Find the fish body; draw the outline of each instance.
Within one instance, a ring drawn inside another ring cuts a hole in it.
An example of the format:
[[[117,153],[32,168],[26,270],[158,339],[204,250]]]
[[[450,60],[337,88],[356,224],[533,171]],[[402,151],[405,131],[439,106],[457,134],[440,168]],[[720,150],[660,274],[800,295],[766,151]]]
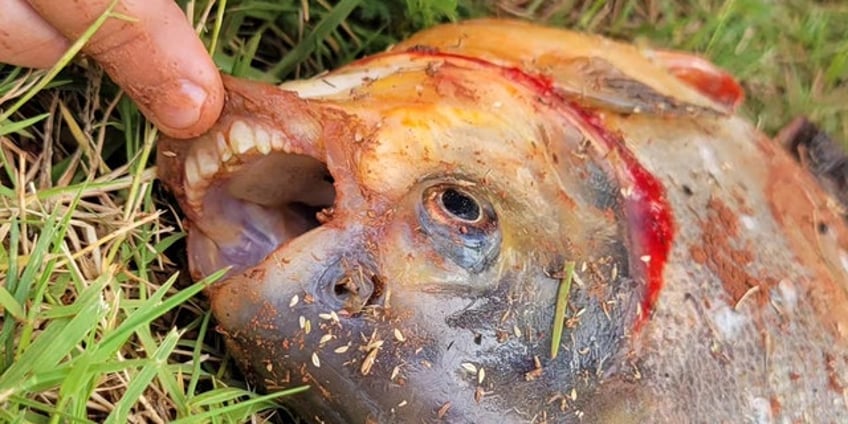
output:
[[[703,59],[681,53],[645,49],[595,36],[503,20],[478,20],[429,28],[386,51],[314,78],[272,86],[227,77],[228,98],[222,118],[212,131],[192,141],[162,139],[158,155],[160,175],[178,198],[188,222],[188,254],[195,279],[230,266],[227,276],[207,291],[227,345],[248,377],[268,391],[307,383],[310,391],[283,400],[298,415],[317,422],[848,422],[848,231],[837,202],[780,146],[735,112],[744,94],[733,78]]]

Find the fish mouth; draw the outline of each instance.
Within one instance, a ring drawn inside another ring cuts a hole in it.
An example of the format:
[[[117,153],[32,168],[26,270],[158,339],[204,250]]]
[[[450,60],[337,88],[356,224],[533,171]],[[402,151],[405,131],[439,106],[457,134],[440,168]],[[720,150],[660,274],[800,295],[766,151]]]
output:
[[[210,305],[229,351],[233,352],[248,380],[269,391],[305,382],[314,388],[285,402],[293,413],[304,416],[331,414],[331,422],[351,422],[345,415],[366,416],[376,407],[370,393],[361,391],[342,358],[348,360],[361,352],[354,347],[353,329],[363,328],[378,312],[385,282],[379,278],[374,259],[363,248],[356,218],[367,212],[360,207],[361,198],[343,145],[324,140],[354,139],[363,126],[350,115],[275,86],[223,77],[228,98],[221,118],[209,132],[190,141],[161,138],[157,152],[160,179],[174,192],[186,217],[189,269],[195,280],[228,268],[222,279],[208,289]],[[338,405],[338,412],[324,412],[326,404]]]
[[[160,169],[176,169],[171,173],[165,172],[164,178],[177,192],[180,202],[192,228],[188,235],[189,269],[195,278],[202,278],[224,268],[229,268],[227,275],[238,274],[259,263],[277,248],[332,219],[336,195],[335,180],[327,166],[327,156],[320,138],[321,128],[310,107],[294,94],[269,86],[226,78],[225,82],[230,96],[228,108],[214,128],[202,136],[191,141],[164,139],[160,141]],[[283,111],[275,109],[280,102],[286,104]]]

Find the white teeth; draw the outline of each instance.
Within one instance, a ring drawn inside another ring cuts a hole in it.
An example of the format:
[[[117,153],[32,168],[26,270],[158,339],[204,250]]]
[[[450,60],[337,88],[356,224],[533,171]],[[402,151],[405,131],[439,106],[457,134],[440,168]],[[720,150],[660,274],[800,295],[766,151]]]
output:
[[[190,207],[198,214],[202,213],[203,196],[215,174],[219,172],[221,164],[220,153],[220,135],[214,139],[211,137],[205,137],[197,141],[191,152],[185,162],[185,168],[184,173],[185,179],[184,183],[185,187],[186,199]]]
[[[199,163],[197,157],[192,155],[185,162],[185,189],[187,201],[191,208],[200,211],[202,204],[202,197],[205,187],[204,188],[205,182],[202,177]]]
[[[282,135],[279,131],[275,131],[271,133],[271,145],[274,150],[285,150],[285,140]]]
[[[274,151],[287,151],[290,146],[285,134],[259,126],[253,127],[244,121],[238,120],[231,123],[228,133],[216,132],[197,141],[185,162],[184,179],[186,201],[196,214],[202,214],[206,192],[210,186],[216,174],[223,172],[236,172],[244,163],[240,155],[255,154],[268,155]],[[303,129],[308,132],[309,124]]]
[[[248,126],[244,121],[236,121],[231,125],[229,135],[229,143],[234,153],[239,154],[244,154],[254,147],[254,133],[250,126]]]
[[[186,160],[185,167],[185,182],[188,187],[197,187],[202,180],[201,170],[196,157],[193,155]]]
[[[276,150],[284,150],[285,141],[282,134],[277,131],[270,131],[261,126],[252,127],[243,121],[236,121],[231,124],[229,135],[229,143],[230,151],[227,156],[227,159],[221,159],[225,162],[234,155],[239,155],[244,154],[253,149],[257,152],[263,155],[267,155]]]
[[[268,131],[261,127],[262,126],[258,126],[253,129],[254,139],[254,143],[257,151],[263,155],[267,155],[272,151],[271,136]]]
[[[216,133],[216,143],[219,157],[222,162],[227,162],[231,159],[233,155],[232,151],[229,146],[226,139],[222,133]]]
[[[218,172],[219,166],[219,160],[217,150],[212,146],[207,145],[197,151],[194,156],[195,160],[198,162],[200,173],[203,179],[208,179],[213,177]]]

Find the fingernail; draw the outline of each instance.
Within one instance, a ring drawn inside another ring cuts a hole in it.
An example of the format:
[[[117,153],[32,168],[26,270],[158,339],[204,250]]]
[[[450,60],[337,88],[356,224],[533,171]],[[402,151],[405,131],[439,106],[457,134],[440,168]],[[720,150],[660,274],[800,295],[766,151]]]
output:
[[[169,90],[160,94],[157,100],[151,106],[152,111],[160,125],[173,129],[182,129],[190,127],[198,122],[205,102],[207,98],[207,92],[193,82],[186,80],[179,80],[173,91]]]

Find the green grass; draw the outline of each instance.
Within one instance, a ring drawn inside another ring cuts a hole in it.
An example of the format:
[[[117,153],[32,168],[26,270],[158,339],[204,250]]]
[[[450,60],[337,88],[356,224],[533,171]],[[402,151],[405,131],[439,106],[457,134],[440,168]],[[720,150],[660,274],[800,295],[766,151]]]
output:
[[[192,284],[185,276],[183,242],[177,212],[156,181],[151,159],[157,133],[94,65],[84,60],[37,72],[0,65],[0,407],[0,422],[241,422],[266,419],[275,413],[275,399],[287,393],[262,396],[252,393],[233,368],[214,329],[206,300],[199,293],[211,280]],[[359,0],[291,2],[247,0],[220,2],[181,0],[180,4],[192,15],[217,64],[228,73],[274,82],[313,74],[381,49],[419,29],[440,21],[492,14],[516,17],[591,31],[655,46],[699,52],[735,74],[743,82],[749,97],[743,112],[770,134],[797,115],[807,115],[838,139],[848,142],[848,4],[838,1],[703,0],[541,1]]]

